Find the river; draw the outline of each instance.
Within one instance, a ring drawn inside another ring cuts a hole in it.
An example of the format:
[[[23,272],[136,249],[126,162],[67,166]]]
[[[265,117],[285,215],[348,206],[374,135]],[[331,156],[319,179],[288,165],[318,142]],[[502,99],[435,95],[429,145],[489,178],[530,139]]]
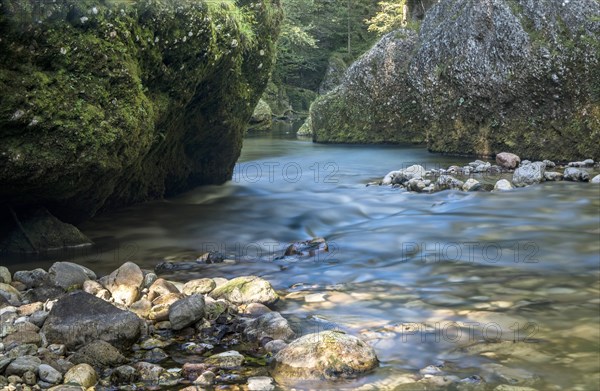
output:
[[[443,371],[462,377],[485,374],[497,363],[541,377],[549,389],[597,390],[600,368],[600,283],[600,188],[586,183],[548,183],[504,193],[468,193],[449,191],[433,194],[412,194],[387,187],[365,186],[390,171],[418,163],[430,169],[471,160],[431,154],[421,147],[321,145],[296,139],[289,130],[269,135],[247,137],[233,180],[223,186],[203,187],[174,198],[138,205],[102,215],[80,226],[97,246],[41,259],[22,261],[22,268],[48,267],[55,258],[70,259],[101,273],[109,272],[129,259],[150,270],[160,261],[186,259],[212,249],[226,254],[237,262],[207,265],[167,276],[182,281],[201,276],[261,275],[286,296],[278,308],[301,333],[335,327],[369,339],[382,363],[378,371],[347,387],[368,383],[392,386],[429,365],[444,364]],[[288,243],[322,236],[329,244],[330,252],[293,262],[272,259],[273,249],[280,251]],[[507,342],[482,345],[481,340]],[[514,377],[530,376],[519,372]]]

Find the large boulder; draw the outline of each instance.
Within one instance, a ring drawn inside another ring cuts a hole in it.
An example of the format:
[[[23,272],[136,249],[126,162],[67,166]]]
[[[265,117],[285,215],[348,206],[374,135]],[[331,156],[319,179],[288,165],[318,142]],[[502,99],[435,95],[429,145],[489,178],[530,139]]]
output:
[[[422,111],[416,92],[410,85],[407,75],[408,64],[417,44],[417,34],[410,30],[398,30],[384,36],[375,46],[348,68],[341,84],[325,95],[318,98],[312,105],[310,111],[310,122],[312,126],[313,140],[320,142],[368,143],[397,142],[423,142],[425,138],[424,119],[421,115]]]
[[[272,125],[272,118],[273,114],[271,109],[269,105],[262,99],[260,99],[257,104],[251,117],[249,123],[248,131],[252,132],[269,131]]]
[[[420,45],[411,62],[409,78],[419,94],[424,112],[431,120],[428,134],[429,148],[434,151],[483,155],[492,155],[509,149],[518,155],[536,159],[553,158],[560,160],[600,156],[600,102],[598,95],[600,88],[600,4],[597,0],[564,1],[560,0],[483,0],[479,1],[457,0],[442,0],[427,13],[420,32]]]
[[[278,2],[246,0],[214,6],[196,1],[159,2],[154,0],[115,2],[72,0],[49,2],[34,6],[27,0],[7,0],[0,3],[0,53],[0,178],[0,203],[14,206],[41,204],[62,221],[79,222],[100,210],[173,194],[203,184],[220,184],[229,179],[240,152],[244,130],[269,77],[281,13]]]
[[[430,151],[491,156],[509,150],[525,158],[542,160],[548,158],[564,161],[600,156],[600,23],[600,3],[595,0],[570,1],[554,0],[442,0],[428,10],[418,35],[412,31],[400,30],[385,35],[372,49],[349,68],[341,85],[316,101],[311,108],[313,139],[318,142],[359,142],[363,143],[427,141]]]
[[[370,371],[378,366],[378,360],[372,347],[356,337],[337,331],[325,331],[317,333],[306,335],[294,341],[281,350],[275,355],[273,375],[276,380],[283,384],[301,380],[338,379],[355,377]]]
[[[105,341],[118,348],[125,348],[131,346],[140,337],[142,322],[134,313],[122,310],[103,300],[87,293],[79,291],[60,298],[53,306],[42,329],[48,342],[62,344],[71,349],[99,340]]]

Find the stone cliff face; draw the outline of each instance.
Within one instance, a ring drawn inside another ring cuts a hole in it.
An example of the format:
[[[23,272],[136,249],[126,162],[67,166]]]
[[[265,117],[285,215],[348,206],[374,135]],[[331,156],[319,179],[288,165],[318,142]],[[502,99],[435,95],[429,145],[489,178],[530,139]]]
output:
[[[406,117],[405,105],[396,105],[389,108],[388,136],[381,139],[381,127],[373,122],[371,126],[341,118],[325,104],[315,104],[311,112],[316,141],[329,142],[399,141],[406,135],[413,140],[414,127],[406,126],[416,116],[425,122],[420,138],[427,141],[431,151],[476,155],[493,155],[504,150],[510,150],[526,158],[568,160],[600,157],[600,3],[594,0],[564,2],[560,0],[442,0],[429,11],[422,25],[414,50],[393,57],[386,53],[405,47],[386,36],[366,57],[375,55],[380,60],[384,55],[393,60],[386,66],[399,70],[408,85],[396,86],[383,94],[403,96],[411,92],[416,98],[418,112]],[[346,80],[368,73],[373,67],[362,59],[346,73]],[[388,90],[387,80],[375,77],[371,87],[365,92],[354,90],[356,94],[365,95],[371,90]],[[373,106],[348,108],[348,110],[378,111],[376,100]],[[333,118],[331,123],[315,121],[316,118]],[[350,84],[346,81],[343,86],[347,91]],[[333,99],[334,91],[325,100]]]
[[[78,222],[104,209],[177,193],[198,185],[221,183],[229,179],[240,152],[245,127],[268,80],[281,13],[278,4],[270,1],[204,2],[188,0],[169,2],[154,0],[123,2],[68,0],[50,2],[7,0],[0,4],[0,166],[0,201],[12,207],[43,205],[63,221]]]

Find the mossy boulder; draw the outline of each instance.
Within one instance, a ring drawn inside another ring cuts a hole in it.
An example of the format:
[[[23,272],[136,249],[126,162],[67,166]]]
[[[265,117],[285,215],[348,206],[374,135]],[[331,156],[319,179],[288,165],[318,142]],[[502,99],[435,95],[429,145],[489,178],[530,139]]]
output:
[[[552,0],[529,1],[525,0],[441,0],[428,10],[417,38],[413,33],[402,30],[385,35],[378,44],[348,69],[341,86],[316,101],[310,111],[315,142],[386,142],[427,141],[429,150],[446,153],[491,156],[504,151],[512,151],[525,159],[569,161],[600,157],[600,2],[593,0],[572,1]]]
[[[241,149],[242,137],[253,110],[268,81],[281,14],[278,3],[269,1],[225,0],[219,2],[142,0],[135,2],[72,0],[50,2],[7,0],[0,3],[0,90],[0,202],[15,206],[36,204],[45,206],[62,221],[79,222],[101,210],[174,194],[198,185],[223,183],[230,178]]]
[[[368,52],[358,60],[347,70],[342,83],[327,94],[318,98],[312,105],[310,111],[310,121],[307,126],[312,125],[313,140],[317,142],[370,143],[417,143],[424,142],[426,136],[425,125],[419,100],[407,77],[408,65],[417,42],[417,34],[411,30],[399,30],[386,35]]]
[[[410,66],[410,80],[421,98],[424,115],[431,119],[428,134],[429,148],[433,151],[488,156],[508,150],[526,159],[574,160],[600,157],[600,3],[596,0],[565,1],[559,0],[488,0],[482,1],[442,0],[428,12],[420,32],[420,43]]]
[[[295,384],[303,381],[334,380],[352,378],[366,373],[377,367],[379,363],[373,348],[358,338],[339,331],[325,331],[307,335],[295,340],[277,353],[274,358],[273,377],[281,384]]]
[[[271,129],[272,123],[272,117],[273,113],[269,105],[261,98],[255,108],[249,123],[248,131],[253,132],[267,131]]]

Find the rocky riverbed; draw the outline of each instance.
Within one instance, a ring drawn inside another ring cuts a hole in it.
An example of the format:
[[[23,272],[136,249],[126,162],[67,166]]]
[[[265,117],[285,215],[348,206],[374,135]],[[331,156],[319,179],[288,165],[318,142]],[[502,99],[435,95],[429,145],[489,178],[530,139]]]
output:
[[[388,185],[419,193],[431,193],[446,190],[456,190],[468,192],[475,191],[507,191],[515,188],[528,186],[547,181],[552,182],[557,181],[590,182],[594,184],[600,184],[600,165],[591,159],[563,164],[557,164],[549,160],[531,162],[511,153],[504,152],[497,155],[494,163],[487,161],[477,160],[464,166],[451,166],[447,168],[435,168],[427,169],[420,165],[412,165],[406,168],[390,172],[379,182],[373,182],[369,184]]]

